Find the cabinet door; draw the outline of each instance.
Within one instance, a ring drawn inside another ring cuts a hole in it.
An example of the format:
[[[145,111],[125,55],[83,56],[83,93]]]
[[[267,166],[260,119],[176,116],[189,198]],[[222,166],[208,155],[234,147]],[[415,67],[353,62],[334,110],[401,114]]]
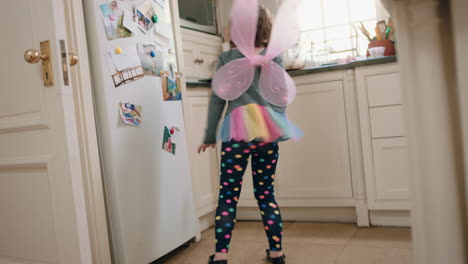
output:
[[[217,150],[211,148],[204,153],[198,154],[196,151],[198,146],[202,141],[204,134],[205,125],[207,116],[209,97],[187,97],[189,107],[189,111],[186,115],[186,118],[189,118],[189,126],[187,132],[190,145],[189,151],[190,163],[193,181],[193,187],[196,201],[197,215],[202,216],[215,210],[216,208],[219,189],[219,174],[217,154]]]
[[[188,80],[195,80],[211,78],[214,74],[219,55],[222,53],[222,41],[220,37],[185,29],[181,29],[183,46],[184,53],[185,73]]]
[[[219,45],[209,46],[200,45],[198,51],[199,49],[199,59],[201,59],[201,62],[199,64],[198,72],[200,79],[203,79],[212,78],[216,70],[216,66],[217,66],[219,56],[221,53],[222,46]]]
[[[392,201],[395,202],[395,208],[399,209],[403,207],[398,205],[402,200],[405,205],[408,201],[409,170],[408,153],[407,141],[404,137],[398,138],[376,139],[372,140],[374,163],[374,177],[368,177],[366,180],[371,184],[368,184],[368,194],[373,198],[370,204],[382,202],[390,201],[388,209],[391,209]]]
[[[403,110],[403,106],[398,105],[396,106],[391,106],[371,108],[369,109],[369,113],[371,128],[371,134],[372,138],[404,137],[405,135],[404,121]]]
[[[384,106],[394,105],[398,105],[402,104],[401,93],[401,82],[400,73],[394,72],[390,71],[383,73],[380,72],[375,74],[366,75],[365,80],[367,88],[368,96],[369,107]]]
[[[277,192],[280,198],[347,198],[352,197],[352,193],[350,159],[348,145],[347,129],[344,96],[343,81],[331,81],[327,82],[298,85],[297,98],[288,108],[289,119],[298,125],[304,132],[305,136],[300,142],[296,143],[290,141],[280,144],[279,169],[277,174],[278,186]]]
[[[196,47],[196,43],[192,41],[184,39],[183,40],[183,55],[185,70],[185,75],[187,80],[197,80],[201,78],[199,78],[198,65],[196,61],[199,56]]]
[[[395,64],[357,68],[356,73],[356,81],[358,94],[359,108],[365,175],[366,189],[369,208],[375,210],[409,210],[408,189],[409,166],[407,158],[407,149],[405,136],[404,115],[404,107],[402,106],[399,67]]]

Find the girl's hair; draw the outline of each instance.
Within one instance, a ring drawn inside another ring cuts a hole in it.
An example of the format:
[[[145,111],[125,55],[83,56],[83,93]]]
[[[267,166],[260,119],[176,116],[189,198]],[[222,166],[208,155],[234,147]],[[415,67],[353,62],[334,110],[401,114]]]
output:
[[[259,7],[259,13],[257,27],[257,31],[255,41],[255,47],[259,48],[262,47],[267,47],[269,43],[271,35],[272,27],[272,20],[271,15],[268,9],[261,5]],[[235,44],[231,41],[231,47],[234,48]]]
[[[269,43],[271,35],[272,27],[272,21],[271,16],[269,10],[264,7],[260,4],[259,11],[259,16],[258,20],[256,37],[255,44],[256,47],[267,47]]]

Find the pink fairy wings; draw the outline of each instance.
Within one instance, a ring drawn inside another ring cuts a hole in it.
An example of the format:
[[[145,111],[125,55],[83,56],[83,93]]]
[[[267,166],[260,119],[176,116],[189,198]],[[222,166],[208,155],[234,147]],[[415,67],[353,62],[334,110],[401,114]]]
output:
[[[213,81],[213,91],[220,97],[226,100],[233,100],[237,98],[247,91],[252,84],[255,74],[255,70],[257,66],[261,66],[262,70],[259,82],[260,86],[260,90],[264,98],[270,103],[277,106],[285,106],[292,102],[296,95],[296,88],[293,81],[286,71],[272,60],[278,56],[296,43],[299,35],[298,25],[296,24],[298,0],[285,0],[278,11],[277,17],[274,23],[270,43],[264,56],[255,54],[255,42],[259,8],[258,0],[235,0],[231,14],[231,38],[245,58],[237,59],[230,62],[219,69],[215,75]]]

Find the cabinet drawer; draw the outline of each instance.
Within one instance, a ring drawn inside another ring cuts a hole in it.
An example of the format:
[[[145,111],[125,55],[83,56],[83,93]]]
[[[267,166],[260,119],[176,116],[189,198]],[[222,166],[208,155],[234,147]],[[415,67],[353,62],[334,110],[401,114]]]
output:
[[[388,107],[383,107],[373,108],[369,109],[370,113],[370,118],[372,138],[400,137],[404,136],[405,132],[403,114],[403,106],[390,106]]]
[[[187,80],[195,80],[211,78],[214,74],[219,56],[222,52],[222,40],[220,37],[198,32],[192,30],[182,29],[182,39],[184,54],[184,61]]]
[[[377,200],[383,200],[408,199],[408,195],[409,167],[407,142],[406,138],[391,138],[389,139],[375,139],[372,141],[374,158],[374,177],[375,199]]]
[[[200,79],[199,74],[197,70],[197,65],[195,62],[197,55],[196,51],[194,49],[195,44],[193,42],[187,41],[185,43],[184,41],[183,51],[183,55],[185,70],[185,77],[189,80],[196,80]]]
[[[371,75],[366,77],[367,90],[368,96],[369,107],[381,106],[394,105],[398,105],[402,104],[401,95],[400,73],[389,73],[387,74]]]
[[[216,67],[218,63],[219,55],[222,53],[221,46],[214,47],[204,46],[199,46],[199,55],[201,60],[202,58],[202,62],[199,65],[199,78],[204,79],[210,78],[213,77],[216,70]]]

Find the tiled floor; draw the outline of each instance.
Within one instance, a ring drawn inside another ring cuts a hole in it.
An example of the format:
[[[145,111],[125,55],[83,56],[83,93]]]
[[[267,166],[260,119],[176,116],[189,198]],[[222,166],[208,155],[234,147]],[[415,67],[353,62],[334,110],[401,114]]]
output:
[[[353,224],[312,223],[294,222],[284,223],[284,242],[283,246],[288,264],[407,264],[412,263],[412,250],[410,232],[410,228],[358,228]],[[258,222],[238,222],[234,231],[231,246],[229,264],[266,264],[264,257],[264,252],[267,245],[262,224]],[[198,243],[194,243],[177,251],[174,255],[160,263],[175,264],[206,264],[208,256],[214,251],[214,232],[212,228],[202,233],[202,240]]]

